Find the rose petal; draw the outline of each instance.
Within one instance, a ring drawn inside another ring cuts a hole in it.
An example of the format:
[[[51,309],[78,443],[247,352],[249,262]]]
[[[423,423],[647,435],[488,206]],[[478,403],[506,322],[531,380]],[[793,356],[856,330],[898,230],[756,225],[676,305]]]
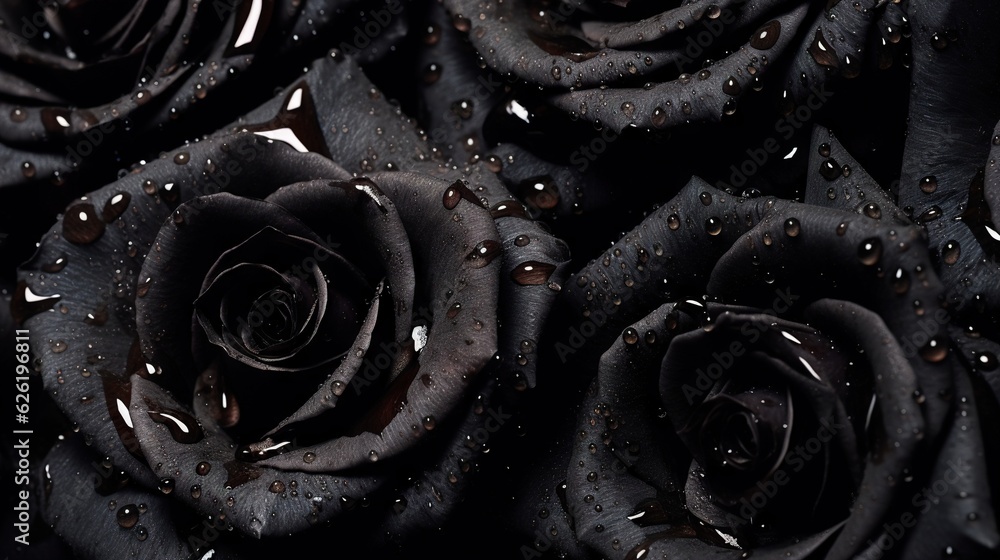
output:
[[[101,478],[103,472],[92,451],[82,444],[81,438],[75,437],[70,441],[61,443],[51,450],[41,466],[44,491],[42,514],[61,538],[65,539],[79,557],[99,559],[120,558],[202,558],[212,550],[212,558],[238,558],[231,546],[223,540],[217,540],[223,525],[215,520],[205,521],[167,496],[157,494],[135,485],[129,485],[110,494],[100,494],[94,490],[94,481]],[[205,540],[205,535],[215,535],[215,539]]]
[[[857,161],[844,148],[834,135],[827,129],[817,125],[813,130],[808,166],[809,170],[807,177],[808,185],[805,191],[805,203],[816,206],[840,209],[857,213],[872,219],[908,225],[912,223]]]

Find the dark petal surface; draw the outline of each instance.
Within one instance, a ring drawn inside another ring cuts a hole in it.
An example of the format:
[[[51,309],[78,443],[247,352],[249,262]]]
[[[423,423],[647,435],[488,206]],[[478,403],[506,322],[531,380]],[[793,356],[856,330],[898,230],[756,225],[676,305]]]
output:
[[[716,121],[735,111],[739,99],[775,70],[771,96],[800,103],[834,77],[854,78],[864,70],[874,21],[885,11],[884,6],[861,7],[841,2],[810,6],[793,6],[780,2],[719,3],[708,6],[681,6],[629,22],[629,11],[616,12],[625,22],[601,21],[611,13],[568,2],[556,3],[544,10],[519,2],[496,5],[484,2],[458,1],[445,3],[457,21],[467,17],[470,40],[493,69],[553,89],[555,104],[566,111],[620,131],[627,126],[657,128],[695,121]],[[570,93],[554,93],[569,88]]]
[[[879,522],[889,511],[888,499],[873,499],[886,505],[874,509],[869,497],[885,491],[906,501],[906,491],[883,484],[889,474],[897,481],[909,474],[930,481],[933,464],[914,463],[914,457],[937,448],[952,430],[943,420],[954,413],[952,390],[956,374],[947,335],[939,328],[927,333],[917,318],[929,314],[947,322],[948,314],[938,306],[941,287],[929,269],[929,258],[916,228],[903,226],[887,227],[865,216],[766,199],[739,200],[693,181],[676,199],[650,215],[642,224],[589,266],[568,283],[566,297],[574,309],[597,309],[587,302],[608,300],[606,322],[592,342],[600,346],[620,332],[626,346],[633,339],[623,329],[630,317],[649,312],[656,303],[704,288],[709,297],[766,307],[780,304],[783,312],[815,321],[820,330],[848,336],[846,344],[876,345],[866,351],[876,376],[879,409],[892,445],[876,455],[875,467],[865,469],[865,477],[858,491],[860,501],[830,552],[836,558],[858,553],[866,539],[879,537]],[[672,258],[672,266],[653,276],[643,270],[655,261],[640,262],[638,248],[648,253],[655,242],[654,254]],[[805,310],[808,303],[835,295],[857,303],[816,304]],[[847,267],[864,282],[848,285],[838,282]],[[888,330],[865,334],[878,314]],[[897,268],[915,280],[901,290]],[[914,410],[914,394],[928,394]],[[683,238],[685,251],[671,251]],[[872,274],[874,265],[888,274]],[[857,323],[865,313],[864,328]],[[580,322],[588,321],[585,310]],[[795,217],[794,228],[787,221]],[[912,389],[900,389],[901,382]]]
[[[122,558],[137,557],[155,559],[199,558],[214,549],[213,558],[239,558],[227,543],[217,540],[219,533],[226,531],[226,524],[216,519],[206,520],[183,507],[170,496],[132,484],[111,493],[100,493],[94,489],[95,482],[105,474],[100,459],[76,436],[52,449],[39,467],[44,470],[38,491],[43,492],[42,510],[56,533],[73,547],[76,554],[90,558]]]
[[[996,146],[991,144],[1000,115],[1000,63],[994,54],[1000,50],[1000,40],[993,24],[1000,16],[1000,7],[990,2],[970,2],[958,4],[931,2],[911,2],[906,10],[912,26],[913,76],[911,83],[908,129],[900,177],[899,207],[912,207],[915,217],[934,207],[940,208],[941,218],[926,224],[931,246],[943,256],[951,248],[952,258],[938,265],[939,273],[948,288],[948,297],[961,311],[965,321],[976,320],[975,315],[993,314],[1000,304],[1000,291],[997,284],[996,240],[986,232],[997,211],[995,178],[984,194],[979,193],[984,165],[989,174],[995,176]],[[925,180],[932,177],[936,189],[927,189]],[[955,256],[954,246],[961,248]]]

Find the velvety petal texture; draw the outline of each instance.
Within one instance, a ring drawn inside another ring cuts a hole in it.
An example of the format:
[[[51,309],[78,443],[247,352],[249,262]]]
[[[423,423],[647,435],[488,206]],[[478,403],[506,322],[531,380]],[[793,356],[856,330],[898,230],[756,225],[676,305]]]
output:
[[[991,418],[997,401],[989,392],[975,402],[962,393],[985,378],[958,353],[946,325],[952,320],[922,232],[888,206],[884,215],[838,206],[845,197],[807,196],[815,205],[766,198],[738,199],[694,179],[681,193],[572,278],[564,298],[578,318],[556,347],[572,363],[586,364],[595,351],[602,352],[596,378],[582,401],[574,435],[550,454],[552,462],[565,465],[565,482],[555,490],[571,531],[550,544],[566,551],[582,546],[606,557],[636,559],[651,555],[825,558],[875,557],[902,546],[907,558],[936,558],[945,550],[980,558],[1000,544],[989,491],[996,486],[981,453],[993,445],[978,420]],[[555,509],[550,488],[541,496],[542,507]],[[983,518],[955,513],[965,508],[990,512]],[[834,145],[823,144],[823,157],[837,156]],[[910,544],[937,537],[937,546]],[[861,190],[867,178],[851,174]],[[972,342],[979,334],[955,335]],[[822,130],[816,140],[832,140]],[[946,446],[957,454],[938,454]]]
[[[725,559],[876,560],[992,559],[1000,557],[1000,119],[1000,4],[992,0],[140,0],[13,0],[0,5],[0,320],[15,379],[14,429],[2,437],[3,476],[14,480],[14,520],[4,532],[11,560],[378,558],[593,560]]]
[[[431,163],[413,126],[376,94],[353,61],[338,52],[319,61],[306,77],[227,131],[169,153],[73,203],[22,271],[14,307],[16,320],[52,342],[39,353],[44,386],[117,478],[110,492],[148,492],[195,517],[224,520],[231,547],[244,548],[243,537],[272,539],[329,524],[342,526],[342,535],[365,533],[374,547],[404,541],[448,518],[476,474],[471,467],[491,449],[485,442],[508,422],[519,395],[534,383],[534,356],[542,325],[567,273],[567,248],[522,212],[504,212],[497,207],[519,205],[482,163],[460,170]],[[58,519],[71,475],[57,468],[47,512],[51,523]],[[383,153],[396,161],[356,177],[333,161],[368,167]],[[83,556],[100,556],[83,545],[84,532],[65,531],[64,537]],[[349,102],[352,97],[372,105],[364,123]],[[345,119],[359,119],[355,125],[327,126]]]

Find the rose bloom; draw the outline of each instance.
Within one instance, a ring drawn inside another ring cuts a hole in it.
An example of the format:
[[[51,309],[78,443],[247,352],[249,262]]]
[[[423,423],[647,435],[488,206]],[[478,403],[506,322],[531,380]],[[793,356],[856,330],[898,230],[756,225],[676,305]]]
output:
[[[431,161],[413,127],[382,99],[353,63],[337,52],[315,64],[307,75],[240,122],[204,141],[178,148],[72,203],[21,270],[13,305],[15,318],[33,334],[44,386],[80,434],[54,448],[41,467],[40,509],[56,532],[82,557],[108,558],[108,539],[120,556],[266,555],[288,546],[280,537],[304,532],[297,547],[336,535],[363,538],[372,549],[406,542],[421,530],[442,524],[461,501],[499,430],[510,428],[518,393],[534,383],[534,348],[551,301],[560,290],[567,248],[532,220],[492,174],[478,166],[456,171]],[[334,162],[380,158],[382,170],[356,177]],[[329,124],[365,114],[368,123],[347,134]]]
[[[989,332],[961,326],[954,320],[971,301],[950,303],[934,270],[924,231],[907,220],[831,135],[821,129],[815,131],[806,204],[766,197],[741,199],[694,178],[680,193],[569,280],[564,302],[577,315],[554,348],[565,363],[597,363],[597,377],[587,387],[575,422],[564,428],[565,443],[550,455],[550,462],[527,476],[523,526],[531,541],[519,550],[530,559],[550,550],[578,557],[640,558],[681,557],[902,558],[991,557],[1000,545],[993,505],[997,470],[987,465],[996,450],[993,438],[1000,385],[997,346]],[[823,176],[822,162],[832,157],[852,167],[852,175]],[[827,197],[827,185],[845,196]]]

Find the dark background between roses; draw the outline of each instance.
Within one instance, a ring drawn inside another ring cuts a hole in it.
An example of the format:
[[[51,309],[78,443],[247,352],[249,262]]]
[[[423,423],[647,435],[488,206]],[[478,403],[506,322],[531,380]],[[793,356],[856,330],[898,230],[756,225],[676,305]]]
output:
[[[114,180],[138,162],[210,134],[263,103],[295,80],[310,62],[332,48],[355,51],[371,81],[421,127],[440,158],[459,164],[493,157],[503,164],[499,176],[572,251],[570,270],[577,271],[677,194],[693,175],[740,195],[803,199],[810,173],[812,125],[830,127],[846,151],[900,207],[913,206],[916,214],[931,206],[911,186],[932,169],[941,187],[932,195],[946,216],[927,225],[932,255],[939,255],[945,240],[959,237],[964,250],[959,265],[974,273],[958,274],[936,262],[951,296],[977,293],[976,305],[965,306],[955,325],[973,325],[994,341],[998,297],[996,266],[979,264],[996,256],[991,247],[969,234],[957,216],[965,210],[970,170],[983,166],[1000,112],[997,34],[988,31],[998,15],[976,3],[946,11],[940,4],[911,2],[913,26],[898,48],[894,64],[882,71],[867,66],[856,79],[830,78],[824,90],[828,94],[800,128],[777,127],[785,120],[777,94],[787,77],[769,73],[761,92],[746,93],[734,114],[715,122],[694,122],[657,130],[602,127],[567,113],[549,96],[563,89],[547,89],[489,57],[479,57],[465,35],[476,28],[477,4],[452,2],[445,8],[434,2],[307,4],[309,10],[325,9],[336,15],[320,33],[300,43],[281,33],[274,55],[251,62],[235,86],[211,93],[205,102],[213,105],[190,118],[169,122],[169,101],[157,110],[133,114],[134,133],[118,131],[99,141],[101,154],[84,160],[77,172],[65,167],[54,180],[66,147],[58,141],[44,146],[13,142],[0,148],[6,178],[0,192],[0,256],[6,297],[12,293],[17,265],[30,257],[39,238],[73,199]],[[538,367],[539,385],[522,400],[519,421],[490,442],[494,450],[454,520],[439,532],[419,535],[402,551],[449,558],[472,555],[517,559],[540,551],[532,531],[523,527],[520,489],[558,443],[572,436],[572,421],[594,372],[570,369],[550,344]],[[32,416],[40,427],[32,439],[32,466],[38,468],[45,449],[69,428],[35,379],[32,385]],[[30,549],[10,549],[16,558],[71,558],[71,552],[36,521]],[[757,156],[770,138],[780,145],[742,186],[733,183],[734,169]],[[694,68],[745,41],[745,33],[729,42],[726,30],[693,60]],[[577,324],[575,313],[557,305],[549,330],[550,343]],[[365,545],[335,532],[330,553],[361,554]],[[38,12],[38,5],[31,3],[4,19],[7,30],[18,34],[22,19]],[[554,177],[545,192],[559,197],[538,197],[531,179],[543,175]],[[943,50],[933,43],[948,28],[960,35]],[[46,104],[19,94],[3,101],[26,107]],[[523,107],[532,113],[530,124],[510,113],[510,107]],[[269,553],[296,549],[296,539],[276,543]],[[35,168],[48,170],[26,178],[21,165],[34,159]],[[524,10],[556,10],[554,3],[525,4]],[[616,96],[613,85],[608,90],[612,110],[628,98]],[[350,172],[365,173],[363,162],[342,162]],[[178,95],[194,95],[195,82],[189,82]],[[133,93],[126,86],[102,101]],[[15,127],[8,114],[0,114],[2,127]],[[70,87],[91,88],[93,82],[69,82]],[[620,328],[603,333],[603,339],[618,337]],[[12,328],[9,315],[2,313],[5,332]],[[5,525],[5,548],[12,537],[10,524]],[[613,5],[593,9],[606,16]],[[604,345],[592,356],[594,370]],[[795,146],[796,156],[782,159]],[[4,434],[4,454],[11,449]],[[996,195],[987,188],[986,201]]]

